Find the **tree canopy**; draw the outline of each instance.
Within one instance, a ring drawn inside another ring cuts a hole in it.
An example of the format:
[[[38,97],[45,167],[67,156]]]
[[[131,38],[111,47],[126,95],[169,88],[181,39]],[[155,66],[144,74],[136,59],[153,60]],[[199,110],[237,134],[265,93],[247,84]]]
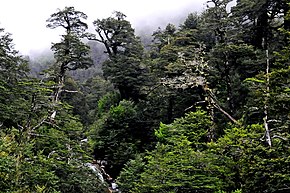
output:
[[[47,27],[51,29],[61,29],[61,40],[51,45],[55,58],[34,60],[21,56],[14,48],[12,36],[0,27],[0,191],[4,193],[22,193],[26,192],[47,193],[91,193],[125,192],[132,193],[164,192],[177,193],[185,192],[212,193],[282,193],[290,191],[290,134],[289,130],[290,118],[290,67],[289,63],[290,19],[289,3],[285,0],[240,0],[236,1],[228,0],[209,0],[203,13],[189,13],[182,23],[175,25],[170,23],[153,31],[150,45],[143,42],[144,38],[136,35],[134,29],[124,13],[116,11],[109,17],[101,19],[96,17],[92,24],[95,28],[94,32],[88,30],[90,25],[86,21],[89,16],[73,7],[60,8],[47,19]]]

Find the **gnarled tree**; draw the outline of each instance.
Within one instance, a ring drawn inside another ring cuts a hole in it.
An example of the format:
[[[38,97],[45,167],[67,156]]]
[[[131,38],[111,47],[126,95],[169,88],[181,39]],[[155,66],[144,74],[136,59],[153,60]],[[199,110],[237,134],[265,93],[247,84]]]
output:
[[[115,12],[114,16],[104,19],[94,21],[95,29],[97,33],[97,37],[91,36],[89,39],[97,41],[104,45],[109,56],[109,59],[105,62],[103,66],[104,76],[112,81],[112,82],[119,91],[122,99],[132,99],[137,102],[142,97],[141,90],[142,87],[146,81],[147,68],[143,62],[144,49],[139,38],[134,35],[134,30],[131,26],[130,22],[125,19],[126,17],[123,13],[119,12]]]
[[[54,93],[54,102],[55,106],[59,101],[60,95],[63,91],[65,75],[67,71],[90,67],[92,65],[92,61],[89,56],[89,46],[82,42],[81,39],[88,27],[86,23],[83,20],[87,19],[87,15],[82,12],[75,10],[74,7],[66,7],[62,10],[59,10],[50,17],[47,21],[48,22],[47,27],[52,29],[59,28],[59,27],[65,29],[65,34],[61,36],[61,41],[58,43],[53,43],[51,48],[54,52],[54,54],[56,61],[56,80],[57,84],[58,84]],[[55,111],[52,115],[55,116]]]

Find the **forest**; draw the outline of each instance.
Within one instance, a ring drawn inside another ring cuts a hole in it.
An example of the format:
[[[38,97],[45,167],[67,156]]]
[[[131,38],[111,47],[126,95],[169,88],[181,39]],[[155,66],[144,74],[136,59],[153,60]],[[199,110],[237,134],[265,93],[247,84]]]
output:
[[[12,34],[5,31],[5,25],[0,30],[0,193],[110,193],[114,192],[131,193],[286,193],[290,191],[290,13],[288,0],[237,0],[234,6],[228,7],[234,0],[209,0],[206,9],[200,13],[189,13],[186,19],[178,25],[169,24],[165,27],[153,30],[150,40],[136,34],[134,29],[124,13],[116,11],[109,17],[97,19],[93,22],[94,32],[88,31],[87,15],[73,7],[62,8],[51,14],[43,25],[52,30],[62,29],[61,40],[52,44],[53,58],[45,57],[34,60],[20,54],[14,47]]]

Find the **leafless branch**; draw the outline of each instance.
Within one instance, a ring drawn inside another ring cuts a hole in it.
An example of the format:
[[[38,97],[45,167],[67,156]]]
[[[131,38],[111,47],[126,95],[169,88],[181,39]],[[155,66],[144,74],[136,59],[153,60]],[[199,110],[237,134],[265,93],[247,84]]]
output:
[[[287,141],[287,138],[285,138],[281,136],[277,135],[272,136],[272,139],[275,138],[282,139],[280,140]]]
[[[215,103],[213,103],[213,106],[225,115],[230,119],[233,123],[238,124],[237,120],[235,119],[222,108],[217,104]]]
[[[51,158],[49,157],[57,151],[53,151],[49,153],[48,158]]]
[[[22,130],[24,130],[24,127],[22,125],[18,124],[17,126]]]
[[[43,137],[48,137],[50,136],[38,134],[30,132],[28,134],[32,136]]]
[[[47,117],[44,118],[35,126],[30,130],[33,131],[40,127],[44,122],[45,124],[45,122],[47,118]]]
[[[61,90],[68,93],[78,93],[78,91],[65,90]]]
[[[237,120],[235,119],[228,113],[218,104],[217,100],[214,96],[212,92],[210,90],[206,90],[208,94],[209,98],[210,97],[212,101],[212,105],[221,112],[229,118],[233,123],[238,124],[239,124]]]

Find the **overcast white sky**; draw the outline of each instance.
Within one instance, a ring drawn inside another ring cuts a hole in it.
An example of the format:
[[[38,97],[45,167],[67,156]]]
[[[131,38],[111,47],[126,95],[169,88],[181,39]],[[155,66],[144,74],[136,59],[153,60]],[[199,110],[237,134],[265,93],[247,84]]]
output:
[[[103,0],[105,1],[99,0],[1,0],[0,15],[0,27],[5,28],[5,31],[11,33],[15,44],[15,48],[25,55],[30,53],[39,51],[50,46],[52,42],[58,42],[60,33],[55,30],[46,28],[46,19],[48,19],[52,13],[55,13],[58,8],[62,9],[66,6],[74,6],[76,10],[82,11],[88,15],[88,24],[90,25],[93,20],[110,17],[113,11],[120,11],[127,15],[127,18],[137,30],[143,26],[151,26],[156,27],[160,24],[168,23],[174,18],[180,15],[186,15],[191,12],[204,10],[206,0]]]

